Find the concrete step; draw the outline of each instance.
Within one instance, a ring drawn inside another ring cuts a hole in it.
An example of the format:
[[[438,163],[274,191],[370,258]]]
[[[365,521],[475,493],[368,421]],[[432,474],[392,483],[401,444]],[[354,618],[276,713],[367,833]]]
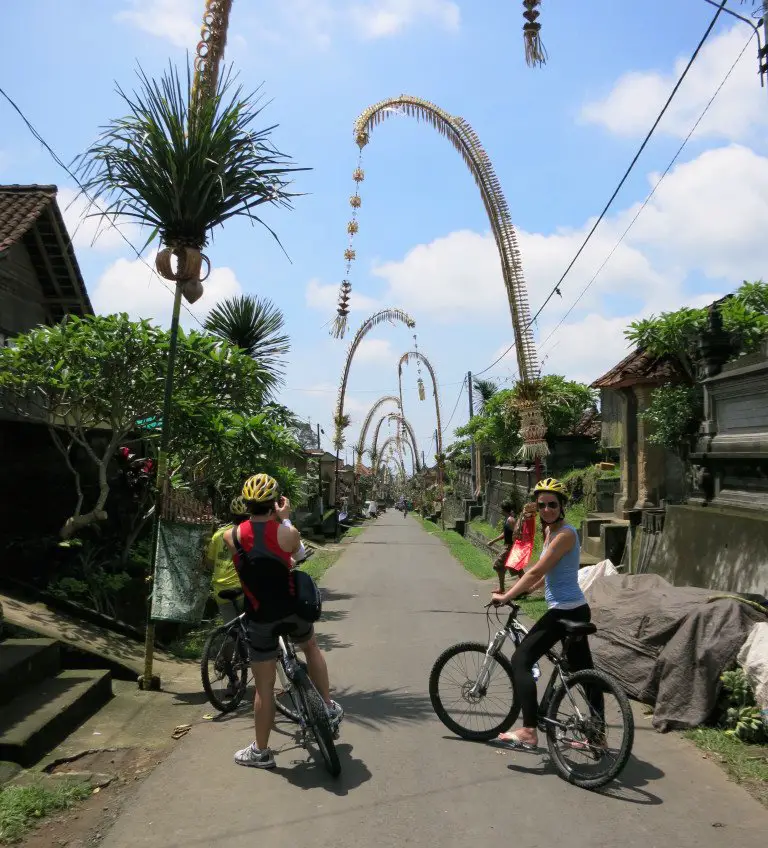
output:
[[[605,558],[604,553],[604,544],[602,539],[598,536],[585,536],[582,541],[582,552],[587,555],[598,558],[595,561],[600,561]]]
[[[0,719],[0,759],[16,762],[26,768],[31,767],[87,718],[112,697],[110,671],[89,670],[66,670],[31,687],[4,707]]]
[[[57,674],[61,668],[60,646],[55,640],[40,638],[10,639],[0,642],[0,705],[6,704],[18,696],[27,688]]]
[[[587,553],[582,549],[580,556],[580,567],[584,567],[588,566],[595,565],[602,560],[595,556],[591,555]]]

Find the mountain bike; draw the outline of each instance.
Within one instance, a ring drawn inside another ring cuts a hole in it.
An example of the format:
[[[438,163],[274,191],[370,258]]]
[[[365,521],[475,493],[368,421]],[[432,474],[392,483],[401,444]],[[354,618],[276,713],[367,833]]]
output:
[[[201,676],[203,688],[211,704],[223,714],[236,710],[244,698],[250,678],[250,666],[247,629],[245,613],[241,611],[236,618],[212,630],[206,640],[201,657]],[[299,722],[299,717],[291,697],[292,683],[286,677],[281,664],[277,664],[278,673],[274,697],[276,709],[290,721]],[[237,611],[244,592],[240,589],[229,589],[219,593],[222,599],[231,601]]]
[[[634,719],[628,699],[620,684],[610,675],[596,669],[569,671],[567,659],[568,647],[573,640],[585,638],[597,631],[594,625],[563,620],[564,637],[560,654],[553,649],[546,654],[554,668],[540,701],[537,726],[546,736],[549,753],[560,777],[581,788],[596,789],[615,779],[625,767],[631,753],[634,737]],[[514,725],[520,713],[510,660],[501,652],[505,642],[510,639],[516,649],[529,631],[518,619],[519,605],[512,603],[507,620],[491,639],[491,603],[485,607],[490,643],[463,642],[446,649],[434,663],[429,680],[429,694],[434,711],[445,726],[460,737],[474,741],[491,741]],[[617,717],[606,718],[606,704],[608,695],[615,701]],[[570,754],[583,756],[584,762],[571,763],[566,757]],[[449,685],[459,686],[458,696],[448,697]],[[573,707],[573,716],[561,716],[560,709]],[[619,734],[616,746],[609,737],[615,729]],[[458,707],[459,716],[453,716],[449,711]]]

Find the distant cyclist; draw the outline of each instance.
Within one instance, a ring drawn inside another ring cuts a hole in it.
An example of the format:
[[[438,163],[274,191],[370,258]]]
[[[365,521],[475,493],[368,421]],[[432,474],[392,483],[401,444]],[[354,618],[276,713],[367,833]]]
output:
[[[338,723],[343,715],[342,707],[331,699],[329,678],[325,659],[317,644],[312,624],[301,619],[294,612],[293,557],[299,554],[301,546],[300,534],[289,522],[290,503],[286,497],[281,497],[277,481],[265,474],[257,474],[248,479],[243,487],[242,494],[251,518],[224,533],[224,540],[234,557],[244,595],[246,616],[248,621],[249,652],[256,691],[254,701],[255,742],[235,753],[235,762],[242,765],[268,769],[276,766],[273,753],[269,747],[269,738],[274,721],[275,709],[273,697],[279,648],[274,629],[277,624],[290,624],[294,628],[291,638],[305,654],[310,677],[325,702],[328,713],[334,723]]]
[[[206,551],[206,566],[212,571],[211,592],[218,606],[219,613],[225,624],[237,616],[238,612],[233,602],[221,598],[219,593],[223,591],[240,588],[240,579],[234,564],[231,552],[224,540],[224,533],[248,518],[248,510],[244,500],[241,496],[236,496],[230,503],[230,522],[218,529],[213,535]]]

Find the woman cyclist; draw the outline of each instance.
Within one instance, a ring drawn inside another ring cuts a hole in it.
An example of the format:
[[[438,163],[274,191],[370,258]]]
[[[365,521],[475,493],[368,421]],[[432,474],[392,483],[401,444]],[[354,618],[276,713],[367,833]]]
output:
[[[565,522],[566,489],[561,481],[548,477],[534,487],[533,493],[544,535],[544,544],[541,557],[508,591],[492,593],[492,600],[496,605],[509,602],[544,584],[548,610],[533,626],[511,657],[516,695],[521,706],[523,726],[515,732],[499,734],[498,740],[509,747],[531,750],[538,745],[537,721],[538,715],[537,690],[531,667],[564,637],[563,620],[586,623],[591,619],[590,609],[578,583],[580,548],[577,530]],[[594,667],[586,637],[570,642],[567,658],[571,671]],[[589,697],[595,709],[602,715],[602,694],[595,693]]]

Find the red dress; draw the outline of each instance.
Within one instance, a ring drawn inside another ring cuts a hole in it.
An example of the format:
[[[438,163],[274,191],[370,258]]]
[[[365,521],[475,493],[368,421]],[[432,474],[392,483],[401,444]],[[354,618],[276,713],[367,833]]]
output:
[[[515,541],[505,563],[505,568],[519,572],[522,572],[528,564],[532,554],[536,530],[536,516],[532,515],[524,519],[521,527],[520,538]]]

